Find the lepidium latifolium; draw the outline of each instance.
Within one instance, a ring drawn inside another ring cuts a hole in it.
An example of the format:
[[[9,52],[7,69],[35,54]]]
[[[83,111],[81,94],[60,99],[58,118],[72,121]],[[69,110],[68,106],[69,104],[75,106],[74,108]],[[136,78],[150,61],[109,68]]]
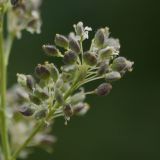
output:
[[[21,73],[17,73],[17,83],[6,91],[7,81],[7,69],[9,60],[9,56],[15,39],[20,39],[23,35],[24,30],[34,33],[40,34],[42,22],[40,12],[41,0],[0,0],[0,121],[1,139],[0,139],[2,146],[0,150],[0,160],[15,160],[19,157],[22,158],[26,158],[29,154],[33,152],[33,147],[39,146],[49,152],[53,152],[53,146],[52,144],[56,142],[56,137],[50,133],[56,118],[64,118],[64,124],[67,125],[73,116],[82,116],[86,114],[90,108],[91,108],[86,99],[88,95],[103,96],[108,96],[113,88],[112,84],[123,78],[127,72],[131,72],[134,63],[124,57],[120,56],[120,45],[119,40],[111,37],[109,27],[103,27],[97,30],[92,30],[95,34],[91,39],[89,35],[93,28],[84,25],[83,22],[79,22],[73,25],[73,30],[68,35],[64,35],[57,33],[54,38],[53,42],[43,44],[42,47],[43,52],[53,60],[52,62],[45,61],[41,64],[35,66],[33,75]],[[86,84],[94,82],[96,80],[98,85],[92,88],[86,89]],[[63,66],[57,67],[58,65],[53,63],[56,58],[61,59]],[[88,41],[88,47],[84,46],[84,41]],[[4,20],[6,23],[4,26]]]

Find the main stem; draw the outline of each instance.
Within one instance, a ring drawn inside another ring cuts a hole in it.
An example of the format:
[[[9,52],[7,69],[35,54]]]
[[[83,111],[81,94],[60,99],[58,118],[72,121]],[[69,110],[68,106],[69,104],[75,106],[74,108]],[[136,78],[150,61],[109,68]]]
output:
[[[5,58],[3,46],[3,21],[4,15],[1,11],[0,13],[0,88],[1,102],[1,106],[0,110],[1,116],[0,123],[1,135],[2,147],[5,160],[9,160],[10,158],[10,151],[8,135],[7,121],[6,112],[6,86],[7,80],[6,75],[7,70],[5,60]]]

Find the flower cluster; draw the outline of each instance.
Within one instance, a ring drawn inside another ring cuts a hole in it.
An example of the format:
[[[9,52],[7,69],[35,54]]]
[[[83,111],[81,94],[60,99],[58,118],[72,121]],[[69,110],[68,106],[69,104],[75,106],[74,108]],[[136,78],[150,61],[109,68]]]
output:
[[[36,121],[44,122],[45,125],[49,126],[55,118],[63,117],[66,125],[72,116],[77,115],[84,115],[90,108],[89,104],[85,102],[86,96],[89,94],[94,94],[98,96],[107,96],[112,89],[112,82],[121,79],[127,71],[132,71],[132,67],[133,63],[125,58],[119,56],[120,48],[119,40],[110,37],[110,33],[108,27],[98,29],[95,34],[91,42],[89,49],[85,51],[83,48],[83,42],[89,38],[89,32],[93,30],[89,27],[84,27],[82,21],[73,26],[75,31],[66,36],[57,33],[54,40],[55,44],[46,44],[42,46],[45,54],[53,58],[58,57],[62,58],[64,65],[59,68],[53,63],[45,62],[36,66],[34,75],[17,74],[19,85],[14,87],[8,92],[9,106],[12,106],[12,114],[14,124],[10,127],[11,141],[13,148],[18,145],[30,131]],[[45,130],[41,130],[35,137],[32,142],[32,145],[37,145],[47,143],[54,142],[54,137],[48,134],[50,129]],[[84,84],[100,79],[104,79],[104,82],[95,88],[87,91],[83,88]],[[18,9],[20,4],[26,2],[22,0],[14,4],[13,12]],[[18,141],[16,139],[18,132],[15,133],[15,127],[19,132]],[[28,2],[26,7],[31,9]],[[23,156],[28,152],[23,152]],[[25,117],[22,121],[23,116]],[[35,8],[37,8],[37,4]]]
[[[19,38],[21,37],[21,32],[24,30],[26,30],[32,33],[40,33],[41,24],[41,20],[39,10],[39,8],[41,4],[41,0],[11,0],[12,7],[10,7],[10,9],[8,12],[8,20],[10,25],[8,26],[9,32],[14,34],[15,35]]]
[[[7,111],[9,119],[12,119],[11,123],[9,123],[9,131],[11,143],[12,148],[14,149],[13,152],[23,143],[26,138],[26,136],[30,134],[32,131],[35,124],[35,119],[31,118],[33,117],[28,118],[24,118],[18,113],[19,109],[18,105],[19,106],[23,105],[23,103],[28,101],[28,95],[26,94],[24,89],[18,85],[14,85],[13,87],[8,90],[7,95],[8,100],[7,103]],[[30,145],[30,147],[34,147],[37,146],[49,152],[53,151],[53,143],[57,142],[56,141],[56,138],[52,135],[50,134],[51,130],[51,126],[48,126],[46,130],[40,130],[36,136],[33,139]],[[21,158],[25,158],[31,153],[32,153],[30,149],[28,148],[19,154]]]
[[[24,87],[27,92],[28,96],[27,102],[19,109],[20,113],[26,116],[34,116],[36,120],[44,119],[48,124],[48,121],[57,117],[63,116],[67,122],[71,116],[76,115],[82,115],[86,113],[89,108],[88,104],[84,102],[85,98],[87,94],[95,94],[99,96],[104,96],[109,94],[112,88],[111,82],[118,80],[128,71],[132,71],[133,62],[130,61],[123,57],[119,57],[119,51],[120,47],[119,40],[109,37],[110,33],[108,27],[102,28],[97,30],[93,39],[89,50],[85,51],[83,49],[83,41],[88,38],[88,32],[92,30],[90,27],[84,27],[82,22],[77,23],[79,24],[74,25],[75,32],[71,32],[68,36],[65,36],[60,34],[56,34],[55,39],[55,45],[50,44],[44,45],[42,47],[44,51],[48,56],[55,57],[62,57],[64,64],[59,71],[56,66],[52,63],[46,62],[43,64],[38,64],[35,69],[35,77],[31,76],[32,75],[17,74],[19,84]],[[92,91],[86,92],[82,86],[87,83],[99,79],[103,79],[106,81]]]

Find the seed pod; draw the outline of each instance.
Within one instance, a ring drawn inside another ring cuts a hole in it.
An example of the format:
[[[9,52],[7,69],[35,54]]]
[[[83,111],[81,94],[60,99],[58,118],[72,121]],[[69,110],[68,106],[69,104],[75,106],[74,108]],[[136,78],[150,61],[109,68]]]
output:
[[[32,116],[34,114],[35,110],[33,107],[29,106],[22,106],[19,110],[20,113],[25,116]]]
[[[47,113],[47,109],[42,109],[38,111],[37,111],[34,116],[36,120],[37,119],[38,120],[46,117]]]
[[[122,57],[119,57],[115,59],[114,60],[111,67],[113,70],[121,72],[119,71],[122,71],[125,67],[126,69],[127,63],[127,62],[126,58]]]
[[[41,103],[41,100],[39,99],[40,98],[35,95],[31,95],[33,94],[29,95],[30,101],[35,104],[38,105],[42,104]]]
[[[80,45],[78,41],[73,38],[70,37],[69,44],[70,49],[78,54],[80,53]]]
[[[48,68],[44,65],[38,64],[38,65],[35,69],[36,76],[40,79],[48,79],[50,76],[50,72]]]
[[[18,5],[19,0],[10,0],[12,5],[14,6]]]
[[[109,61],[105,62],[107,61],[103,62],[102,62],[99,67],[97,73],[98,75],[102,75],[109,71]]]
[[[59,50],[53,45],[43,45],[42,47],[45,53],[49,56],[59,56],[60,54]]]
[[[105,96],[109,94],[112,88],[112,85],[108,83],[101,83],[103,84],[99,85],[95,91],[95,95],[96,94],[99,96]]]
[[[64,58],[63,60],[65,64],[74,64],[77,60],[77,54],[73,51],[69,51],[65,53]]]
[[[115,81],[120,79],[121,77],[120,73],[115,71],[113,71],[111,72],[106,74],[105,77],[106,81],[110,82]]]
[[[26,80],[27,88],[30,88],[28,89],[33,90],[35,84],[34,79],[31,75],[27,75],[26,77],[27,79]]]
[[[65,36],[58,34],[56,34],[55,39],[55,43],[57,46],[62,47],[66,49],[67,49],[69,45],[69,41]]]
[[[86,64],[91,65],[89,66],[93,66],[97,64],[97,59],[94,53],[90,52],[85,52],[83,56],[83,58]]]
[[[104,60],[111,57],[114,53],[114,52],[113,48],[109,47],[103,49],[101,49],[98,53],[101,60]]]
[[[72,106],[70,104],[66,104],[64,107],[64,112],[65,116],[70,117],[74,114],[73,113]]]

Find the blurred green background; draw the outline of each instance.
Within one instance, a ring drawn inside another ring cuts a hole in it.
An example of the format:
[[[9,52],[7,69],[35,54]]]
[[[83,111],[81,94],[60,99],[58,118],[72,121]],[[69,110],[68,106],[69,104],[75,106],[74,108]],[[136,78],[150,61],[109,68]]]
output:
[[[114,84],[112,93],[106,97],[89,96],[87,101],[91,104],[92,108],[86,116],[81,118],[73,118],[67,127],[64,126],[64,119],[57,120],[52,132],[58,137],[58,142],[54,146],[55,152],[52,156],[40,150],[31,156],[30,159],[37,160],[114,160],[122,159],[125,160],[141,160],[152,159],[156,160],[160,159],[160,101],[160,92],[159,61],[160,57],[159,48],[160,42],[158,34],[160,31],[160,20],[158,20],[160,16],[160,12],[158,0],[76,0],[44,0],[42,7],[42,13],[43,21],[42,34],[33,36],[25,32],[21,41],[16,41],[11,55],[9,70],[9,86],[16,82],[16,73],[33,73],[34,66],[38,63],[41,63],[46,60],[56,62],[56,60],[48,59],[43,53],[41,49],[42,44],[47,43],[53,43],[54,33],[68,34],[72,29],[72,25],[82,20],[86,25],[91,26],[95,32],[97,28],[107,26],[111,27],[112,36],[120,39],[122,47],[121,50],[121,55],[125,56],[135,62],[134,71],[121,80]],[[88,85],[89,88],[95,88],[98,83]]]

